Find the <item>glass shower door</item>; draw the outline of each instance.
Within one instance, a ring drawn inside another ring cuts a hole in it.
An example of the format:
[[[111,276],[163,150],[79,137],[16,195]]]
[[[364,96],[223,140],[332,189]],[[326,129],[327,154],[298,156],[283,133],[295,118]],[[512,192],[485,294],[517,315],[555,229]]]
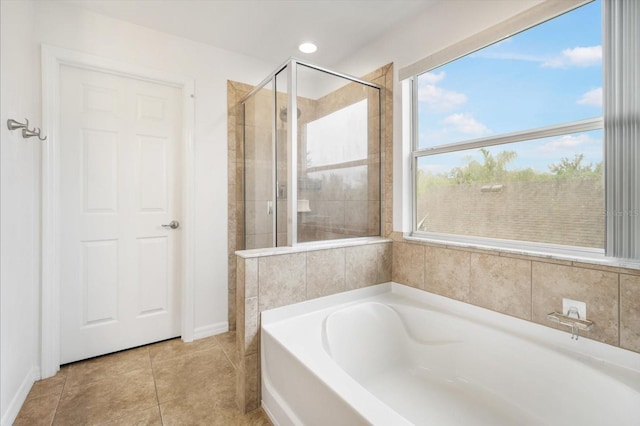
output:
[[[275,156],[276,178],[276,246],[288,246],[288,231],[291,225],[289,218],[288,207],[287,203],[289,196],[288,173],[289,175],[288,160],[290,152],[288,144],[288,72],[289,65],[274,76],[276,90],[275,107]]]
[[[274,165],[273,156],[274,147],[273,128],[274,106],[272,84],[270,82],[244,102],[244,204],[245,249],[252,249],[273,247],[275,243],[274,223],[275,217]]]

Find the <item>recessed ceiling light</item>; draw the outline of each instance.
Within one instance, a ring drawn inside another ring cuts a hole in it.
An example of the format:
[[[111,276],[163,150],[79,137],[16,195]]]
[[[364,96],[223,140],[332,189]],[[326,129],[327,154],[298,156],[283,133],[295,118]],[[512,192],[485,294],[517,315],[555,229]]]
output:
[[[317,46],[314,44],[310,42],[306,42],[299,45],[299,50],[304,53],[313,53],[317,50]]]

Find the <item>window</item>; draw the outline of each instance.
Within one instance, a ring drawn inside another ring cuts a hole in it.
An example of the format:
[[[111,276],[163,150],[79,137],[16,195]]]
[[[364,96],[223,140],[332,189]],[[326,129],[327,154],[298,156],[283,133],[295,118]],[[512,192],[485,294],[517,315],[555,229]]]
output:
[[[519,244],[578,252],[602,253],[606,244],[603,149],[603,98],[601,4],[598,0],[450,62],[413,77],[414,112],[413,123],[414,235],[447,240],[474,241],[499,245]]]

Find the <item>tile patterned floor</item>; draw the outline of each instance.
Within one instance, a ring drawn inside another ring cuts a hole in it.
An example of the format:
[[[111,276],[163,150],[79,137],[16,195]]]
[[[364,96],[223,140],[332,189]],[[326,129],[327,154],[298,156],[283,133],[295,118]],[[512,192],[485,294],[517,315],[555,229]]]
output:
[[[237,363],[237,356],[234,333],[227,333],[189,343],[183,343],[179,338],[67,365],[55,376],[35,383],[13,426],[58,425],[64,426],[97,425],[234,425],[265,426],[271,424],[262,410],[258,409],[243,416],[235,406],[235,371]]]

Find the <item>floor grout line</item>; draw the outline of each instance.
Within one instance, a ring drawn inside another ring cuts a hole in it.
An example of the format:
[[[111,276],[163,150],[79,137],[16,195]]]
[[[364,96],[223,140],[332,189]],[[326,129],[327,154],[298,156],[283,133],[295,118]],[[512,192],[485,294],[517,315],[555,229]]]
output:
[[[142,372],[144,368],[138,368],[145,363],[144,370],[150,369],[151,378],[153,382],[156,398],[155,402],[148,400],[149,405],[145,407],[120,415],[113,411],[106,417],[99,416],[100,425],[105,425],[121,419],[133,419],[132,414],[136,418],[142,416],[150,420],[148,416],[152,414],[154,419],[159,419],[161,425],[166,425],[175,420],[183,420],[188,418],[195,419],[201,418],[196,414],[192,413],[189,410],[185,411],[183,406],[179,412],[180,417],[176,417],[175,407],[172,405],[165,414],[160,407],[165,403],[183,398],[176,395],[176,398],[171,398],[161,404],[159,396],[159,387],[157,379],[163,378],[163,371],[171,367],[165,364],[155,365],[152,355],[156,353],[151,348],[151,344],[136,357],[135,367],[131,370],[124,371],[119,374],[128,374],[137,370],[136,378],[137,377],[145,381],[148,390],[148,376]],[[91,372],[87,372],[82,368],[78,368],[77,373],[72,366],[64,366],[64,377],[60,378],[59,381],[61,387],[57,397],[56,404],[51,404],[48,410],[51,416],[51,421],[46,423],[50,426],[60,422],[64,422],[67,417],[76,419],[81,424],[80,418],[84,418],[88,421],[87,415],[90,413],[85,410],[92,410],[92,406],[80,405],[73,403],[62,407],[62,398],[66,394],[75,398],[76,394],[82,394],[102,380],[86,382],[81,381],[91,377],[86,375]],[[232,356],[236,345],[230,345],[231,341],[231,336],[236,332],[228,332],[223,335],[217,335],[213,336],[212,346],[202,347],[200,345],[192,348],[189,346],[181,347],[177,347],[176,350],[183,351],[179,357],[191,358],[193,356],[201,354],[207,350],[215,349],[219,347],[222,351],[224,358],[219,358],[219,351],[217,356],[219,360],[217,364],[220,369],[221,374],[233,374],[238,370],[238,365],[234,364]],[[230,411],[226,414],[238,419],[242,425],[249,425],[251,421],[255,421],[257,416],[261,418],[260,423],[255,424],[266,424],[260,415],[256,414],[257,409],[251,412],[253,417],[244,418],[241,412],[235,411]],[[209,408],[205,406],[202,419],[212,415]],[[100,366],[100,371],[104,373],[105,367],[111,368],[112,365],[110,361],[106,366],[104,365]],[[231,382],[227,383],[225,378],[226,386],[233,386]],[[116,366],[116,370],[125,366]],[[157,414],[150,411],[155,409]],[[160,380],[160,384],[167,384]],[[61,371],[56,374],[62,374]],[[227,393],[225,398],[229,397]],[[42,395],[43,398],[48,395]],[[225,360],[228,364],[224,364]],[[159,373],[160,377],[156,377]],[[144,358],[146,355],[146,362]]]
[[[150,365],[152,378],[154,383],[154,387],[156,396],[157,407],[160,418],[162,425],[164,425],[164,420],[162,416],[162,411],[160,407],[160,403],[159,398],[157,386],[155,375],[155,371],[153,363],[151,357],[151,353],[150,348],[148,348],[148,352],[149,362]]]
[[[54,416],[52,417],[50,426],[51,426],[55,423],[55,419],[58,414],[58,412],[60,405],[66,386],[67,381],[68,379],[69,371],[67,371],[64,377],[64,380],[62,388],[58,397],[58,403],[57,401],[56,407],[54,411]],[[60,372],[59,370],[56,374],[57,374],[61,373]],[[70,368],[67,369],[70,370]]]
[[[216,335],[215,338],[216,341],[220,347],[223,353],[235,371],[237,371],[237,366],[231,359],[231,358],[225,349],[224,345],[222,345],[218,339],[218,335]],[[226,333],[230,333],[232,332],[228,332]]]

